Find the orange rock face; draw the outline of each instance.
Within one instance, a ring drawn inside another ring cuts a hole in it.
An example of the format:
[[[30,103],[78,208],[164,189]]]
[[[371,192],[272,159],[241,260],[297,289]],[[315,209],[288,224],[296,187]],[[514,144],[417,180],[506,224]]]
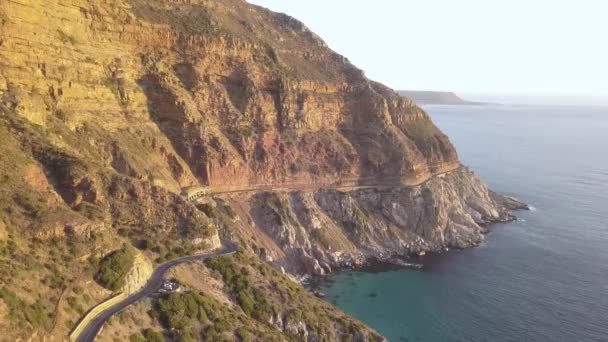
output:
[[[33,123],[44,126],[61,125],[85,139],[92,130],[112,141],[89,141],[101,152],[107,155],[110,165],[120,173],[151,179],[171,190],[197,183],[213,186],[253,186],[261,184],[329,184],[344,180],[396,179],[406,183],[426,179],[432,174],[452,169],[458,165],[457,155],[449,141],[414,103],[384,86],[369,80],[343,57],[333,52],[300,22],[238,0],[181,1],[107,0],[102,1],[68,0],[11,0],[0,3],[0,61],[0,91],[4,104]],[[123,141],[129,135],[137,144]]]
[[[217,245],[220,239],[237,241],[252,259],[260,258],[291,274],[327,273],[337,268],[362,264],[369,258],[384,260],[389,256],[475,246],[483,239],[486,224],[513,219],[509,209],[524,205],[492,193],[476,176],[461,166],[453,146],[416,104],[381,84],[372,81],[297,20],[238,0],[0,0],[0,300],[0,329],[7,340],[62,340],[83,312],[106,297],[94,280],[99,258],[125,244],[134,244],[157,262]],[[291,284],[288,292],[274,293],[279,312],[269,320],[286,334],[309,335],[312,340],[341,340],[354,326],[338,311],[322,337],[311,335],[321,330],[287,320],[293,312],[317,312],[318,307],[294,299]],[[236,194],[218,191],[193,203],[178,196],[183,188],[202,185],[221,190],[252,190]],[[368,328],[361,328],[356,340],[382,340]],[[261,340],[273,339],[266,320],[260,323]],[[267,274],[265,279],[276,285],[279,273]]]

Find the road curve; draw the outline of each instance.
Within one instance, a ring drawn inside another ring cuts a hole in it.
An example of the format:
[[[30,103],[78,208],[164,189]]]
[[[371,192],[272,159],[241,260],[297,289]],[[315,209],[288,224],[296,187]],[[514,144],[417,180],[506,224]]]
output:
[[[123,310],[130,305],[135,303],[144,298],[158,291],[162,285],[163,279],[167,271],[176,266],[185,263],[193,261],[202,260],[212,257],[231,255],[235,254],[238,248],[234,242],[225,243],[221,250],[210,253],[189,256],[172,260],[160,265],[156,268],[145,286],[137,292],[131,295],[121,302],[103,311],[96,317],[92,319],[76,340],[76,342],[93,342],[104,324],[109,318]]]

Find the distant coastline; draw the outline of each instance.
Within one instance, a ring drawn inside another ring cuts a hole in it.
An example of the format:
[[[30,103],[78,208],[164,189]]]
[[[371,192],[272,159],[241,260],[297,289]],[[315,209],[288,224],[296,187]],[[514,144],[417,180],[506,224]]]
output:
[[[453,92],[431,91],[421,91],[401,90],[397,92],[402,96],[409,98],[415,101],[417,104],[422,105],[438,104],[441,105],[483,105],[487,103],[468,101],[463,99],[454,93]]]

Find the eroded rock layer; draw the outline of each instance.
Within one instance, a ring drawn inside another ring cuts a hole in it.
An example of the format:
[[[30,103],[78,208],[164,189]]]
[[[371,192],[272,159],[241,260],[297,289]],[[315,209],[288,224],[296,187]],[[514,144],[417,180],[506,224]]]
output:
[[[479,178],[464,167],[446,174],[434,177],[418,186],[371,188],[348,190],[295,191],[278,193],[259,193],[252,195],[232,195],[224,200],[233,203],[247,219],[241,223],[244,231],[254,232],[246,239],[261,257],[294,274],[325,274],[337,268],[361,265],[372,259],[383,260],[425,252],[442,252],[451,248],[467,248],[476,246],[483,241],[489,223],[513,220],[510,210],[526,208],[521,202],[491,192]]]
[[[116,171],[132,176],[149,177],[170,188],[199,183],[215,186],[230,185],[238,186],[285,183],[308,184],[386,177],[406,181],[425,179],[433,173],[449,170],[458,165],[456,153],[447,139],[415,104],[382,85],[369,80],[343,57],[329,50],[321,40],[295,19],[237,1],[144,1],[140,0],[88,1],[7,0],[1,4],[0,87],[4,104],[37,125],[61,124],[85,138],[93,128],[105,136],[131,135],[136,140],[149,139],[148,146],[128,146],[129,142],[117,141],[104,150]],[[154,165],[145,165],[140,159],[142,154],[155,156]]]

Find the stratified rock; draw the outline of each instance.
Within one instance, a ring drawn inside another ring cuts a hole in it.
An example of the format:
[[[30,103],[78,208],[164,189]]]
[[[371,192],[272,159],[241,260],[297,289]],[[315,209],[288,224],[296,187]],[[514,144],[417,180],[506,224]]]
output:
[[[125,286],[120,290],[127,294],[131,294],[136,292],[142,288],[146,284],[150,278],[154,270],[154,267],[151,262],[147,259],[145,255],[141,253],[136,253],[134,260],[133,265],[128,273],[125,278]]]
[[[511,209],[520,207],[510,205],[519,202],[491,192],[482,181],[465,167],[431,179],[417,186],[354,189],[349,191],[323,190],[312,192],[303,191],[279,194],[269,193],[251,198],[251,212],[256,223],[274,242],[286,256],[282,259],[276,256],[272,259],[292,273],[324,274],[326,268],[345,267],[362,264],[368,259],[390,260],[394,255],[424,254],[428,252],[442,252],[451,248],[467,248],[479,245],[484,239],[488,224],[513,220]],[[267,245],[264,249],[273,251],[273,246]]]
[[[63,126],[82,143],[92,145],[108,167],[128,176],[150,180],[171,190],[199,182],[217,187],[253,187],[271,184],[305,183],[318,185],[346,182],[389,180],[393,182],[413,183],[459,166],[457,155],[447,138],[433,125],[425,112],[389,88],[367,79],[361,71],[330,49],[301,23],[294,19],[238,0],[181,1],[143,0],[90,1],[80,0],[56,1],[5,1],[0,6],[2,20],[0,54],[2,60],[0,96],[8,109],[31,122],[46,127]],[[69,174],[61,186],[67,189],[81,189],[78,194],[66,191],[70,205],[82,200],[103,201],[100,182],[86,173]],[[88,159],[77,146],[61,141],[62,147],[71,151],[79,159]]]

